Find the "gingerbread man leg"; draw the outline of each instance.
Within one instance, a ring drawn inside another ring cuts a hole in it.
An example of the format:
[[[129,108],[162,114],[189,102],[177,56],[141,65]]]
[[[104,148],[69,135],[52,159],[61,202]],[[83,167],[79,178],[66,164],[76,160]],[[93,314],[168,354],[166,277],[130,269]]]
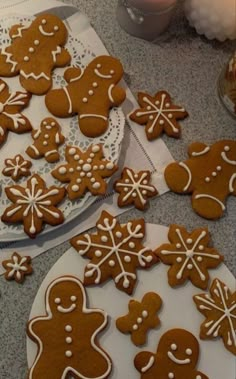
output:
[[[196,213],[203,217],[207,219],[216,219],[220,218],[223,214],[226,208],[225,205],[225,196],[221,199],[217,193],[214,197],[214,193],[209,194],[205,193],[201,193],[197,191],[196,190],[193,194],[192,199],[192,206]]]

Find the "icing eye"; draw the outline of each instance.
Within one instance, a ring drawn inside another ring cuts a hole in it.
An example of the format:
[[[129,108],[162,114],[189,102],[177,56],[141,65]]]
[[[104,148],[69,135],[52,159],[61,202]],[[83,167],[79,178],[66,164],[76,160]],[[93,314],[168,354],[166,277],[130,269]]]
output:
[[[61,299],[59,298],[55,298],[54,302],[57,304],[60,304],[61,303]]]
[[[192,355],[192,350],[188,348],[189,349],[185,349],[187,350],[185,351],[187,355],[190,355],[188,356]]]
[[[42,21],[43,26],[44,25],[48,22],[44,19]]]
[[[177,349],[177,345],[175,344],[171,344],[171,350],[176,351]]]
[[[57,31],[59,30],[59,27],[58,26],[54,26],[54,30]]]
[[[97,68],[101,68],[101,64],[97,64]]]
[[[110,74],[114,74],[116,72],[114,70],[110,70]]]
[[[72,302],[75,302],[77,299],[77,297],[75,296],[71,296],[70,298]]]

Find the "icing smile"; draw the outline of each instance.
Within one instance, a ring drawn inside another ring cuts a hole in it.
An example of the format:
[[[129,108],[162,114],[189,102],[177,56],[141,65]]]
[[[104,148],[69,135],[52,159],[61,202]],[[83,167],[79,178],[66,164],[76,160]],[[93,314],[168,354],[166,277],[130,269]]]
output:
[[[42,25],[40,25],[39,28],[39,30],[42,35],[49,36],[54,36],[54,32],[47,32],[44,30]]]
[[[66,308],[62,306],[61,305],[57,306],[57,310],[62,313],[69,313],[75,310],[76,306],[76,304],[72,304],[70,307]]]
[[[112,77],[112,75],[107,75],[100,73],[101,72],[97,69],[94,70],[94,71],[96,75],[102,78],[107,79],[111,79]]]
[[[191,362],[189,358],[183,359],[183,360],[176,358],[172,352],[168,351],[168,353],[167,353],[170,360],[171,360],[175,363],[180,364],[189,364]]]

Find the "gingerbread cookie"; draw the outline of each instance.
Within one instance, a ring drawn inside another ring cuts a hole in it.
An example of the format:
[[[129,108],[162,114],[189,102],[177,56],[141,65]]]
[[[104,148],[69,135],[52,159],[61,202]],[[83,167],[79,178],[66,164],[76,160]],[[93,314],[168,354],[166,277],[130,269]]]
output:
[[[199,215],[208,219],[217,219],[221,217],[226,208],[225,203],[228,195],[236,195],[236,140],[221,140],[211,146],[198,142],[191,144],[188,151],[190,158],[183,162],[172,163],[166,167],[164,174],[167,184],[172,191],[183,194],[192,193],[192,207]]]
[[[31,175],[30,169],[32,165],[31,161],[26,160],[19,154],[17,154],[13,159],[9,158],[5,160],[5,167],[2,172],[5,176],[11,177],[14,181],[18,181],[21,177],[26,177],[30,175]]]
[[[200,372],[196,368],[199,357],[199,344],[196,338],[189,332],[183,329],[173,329],[166,332],[161,338],[158,345],[156,353],[147,352],[142,352],[137,354],[134,361],[135,366],[141,375],[141,379],[209,379],[206,375]]]
[[[130,168],[124,168],[121,175],[121,178],[114,183],[114,189],[119,193],[118,202],[118,206],[121,207],[133,204],[136,208],[140,210],[144,210],[148,203],[148,198],[155,197],[158,193],[155,187],[150,184],[151,175],[150,171],[140,171],[136,173]]]
[[[0,146],[7,138],[8,130],[15,133],[20,134],[33,130],[30,122],[21,112],[29,103],[31,96],[29,93],[23,92],[10,92],[8,85],[4,81],[0,79]]]
[[[21,25],[15,25],[11,28],[9,33],[12,40],[11,45],[1,48],[0,53],[0,75],[8,77],[14,76],[20,74],[20,83],[26,90],[34,94],[41,95],[47,92],[50,88],[52,84],[52,70],[56,67],[62,67],[68,64],[71,58],[69,53],[63,47],[67,40],[67,30],[63,22],[56,16],[52,14],[40,14],[29,26]]]
[[[50,284],[46,292],[45,300],[46,315],[32,319],[28,324],[27,332],[29,337],[38,345],[38,350],[36,358],[28,374],[28,379],[57,378],[67,378],[72,377],[76,379],[104,379],[108,378],[112,368],[111,360],[108,355],[100,346],[98,338],[98,334],[107,327],[107,315],[102,310],[87,308],[86,304],[87,300],[85,291],[81,282],[77,278],[70,276],[65,276],[56,279]]]
[[[117,319],[116,322],[116,326],[119,331],[123,333],[130,333],[132,342],[137,346],[142,345],[146,342],[146,335],[149,329],[157,327],[160,323],[160,321],[156,314],[159,310],[162,304],[162,301],[159,295],[153,292],[150,292],[145,294],[141,302],[132,299],[129,303],[129,313],[126,315]]]
[[[168,272],[168,283],[173,287],[185,283],[188,279],[191,280],[192,284],[199,288],[206,289],[208,285],[209,279],[208,269],[215,268],[224,260],[223,256],[219,254],[217,250],[209,246],[210,236],[209,232],[207,228],[200,228],[193,230],[190,234],[183,226],[177,225],[171,225],[169,229],[168,238],[171,243],[164,244],[157,248],[155,252],[163,263],[171,266]]]
[[[51,173],[55,178],[64,183],[70,183],[66,188],[69,198],[72,200],[79,198],[84,195],[87,190],[91,192],[92,195],[101,195],[106,194],[107,184],[103,178],[109,177],[119,168],[110,161],[104,159],[102,143],[97,145],[90,145],[87,150],[83,152],[77,146],[67,146],[66,148],[65,155],[67,162],[54,169]]]
[[[98,56],[83,71],[79,68],[71,68],[67,69],[64,75],[68,85],[61,89],[55,89],[48,92],[45,99],[46,105],[49,111],[54,115],[58,117],[70,117],[74,114],[79,114],[79,126],[82,133],[88,137],[96,137],[101,135],[107,130],[109,122],[109,111],[112,107],[119,106],[126,98],[125,90],[117,86],[123,75],[123,67],[118,59],[108,56]]]
[[[110,278],[114,280],[116,287],[120,290],[132,295],[132,293],[137,280],[136,270],[139,268],[148,268],[157,263],[158,259],[151,250],[143,245],[142,241],[145,235],[145,224],[143,219],[139,219],[131,221],[124,225],[120,225],[116,218],[111,215],[104,210],[96,224],[98,232],[91,234],[86,233],[71,239],[72,246],[78,251],[79,255],[89,258],[90,260],[85,269],[84,280],[84,285],[100,284],[106,281]]]
[[[9,260],[3,260],[2,265],[6,271],[4,275],[7,281],[8,280],[14,280],[19,283],[23,283],[24,279],[25,281],[25,276],[28,275],[32,274],[33,270],[31,264],[31,258],[32,257],[28,256],[21,257],[18,253],[14,252]]]
[[[206,317],[200,328],[200,339],[213,339],[221,337],[227,350],[236,355],[236,291],[232,292],[225,283],[221,282],[219,279],[215,279],[212,283],[209,294],[205,293],[194,296],[193,298],[199,311]]]
[[[52,163],[58,161],[60,157],[58,150],[59,146],[64,143],[65,137],[62,135],[60,126],[55,119],[51,118],[45,118],[41,123],[39,130],[33,130],[31,134],[33,139],[34,139],[34,143],[27,148],[26,152],[31,158],[36,159],[43,157],[45,158],[47,162]]]
[[[8,223],[16,223],[23,222],[25,233],[29,235],[30,238],[35,238],[37,234],[41,232],[43,224],[44,222],[53,226],[63,223],[64,217],[61,211],[55,206],[60,202],[61,202],[65,195],[65,189],[54,186],[47,188],[44,180],[39,175],[35,174],[27,181],[26,187],[16,185],[5,188],[6,194],[13,204],[6,208],[1,218],[2,221]]]
[[[141,108],[137,109],[129,116],[131,120],[141,125],[145,125],[145,130],[147,138],[150,141],[155,139],[159,137],[163,131],[170,137],[179,138],[181,133],[180,125],[176,120],[183,119],[189,115],[184,108],[173,104],[170,95],[165,91],[161,91],[156,93],[154,97],[146,93],[138,92],[138,102]]]

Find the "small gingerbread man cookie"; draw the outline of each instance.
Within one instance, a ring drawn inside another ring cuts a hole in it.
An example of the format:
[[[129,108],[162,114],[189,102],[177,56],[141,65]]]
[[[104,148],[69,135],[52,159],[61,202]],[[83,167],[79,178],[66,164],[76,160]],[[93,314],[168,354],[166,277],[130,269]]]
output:
[[[159,137],[164,130],[169,137],[179,138],[181,132],[180,125],[176,120],[183,119],[189,115],[184,108],[173,104],[170,95],[165,91],[161,91],[156,93],[153,97],[146,93],[138,92],[138,102],[141,108],[136,110],[130,114],[130,119],[140,125],[145,125],[145,130],[147,138],[150,141],[155,139]]]
[[[141,302],[132,299],[129,303],[129,313],[123,317],[119,317],[116,321],[116,326],[119,331],[123,333],[130,333],[132,342],[137,346],[142,345],[146,342],[146,335],[149,329],[157,327],[161,323],[156,313],[161,309],[162,301],[159,295],[153,292],[147,292],[144,296]]]
[[[58,378],[93,379],[107,379],[112,369],[112,365],[111,360],[107,353],[101,348],[98,339],[98,335],[107,325],[107,315],[101,309],[89,309],[86,305],[86,294],[83,285],[77,278],[70,276],[66,276],[55,279],[49,286],[46,292],[46,315],[34,318],[28,324],[27,332],[29,337],[38,344],[38,350],[36,358],[32,366],[29,370],[28,379]]]
[[[225,203],[228,196],[232,195],[236,196],[236,140],[220,140],[211,146],[198,142],[191,144],[188,150],[189,158],[187,161],[172,163],[166,167],[164,175],[167,184],[172,191],[183,194],[192,193],[192,207],[199,215],[208,219],[217,219],[221,217],[226,209]]]
[[[65,79],[69,85],[60,89],[54,89],[48,92],[45,98],[46,105],[49,111],[54,115],[58,117],[70,117],[74,114],[79,114],[79,126],[82,133],[88,137],[96,137],[101,135],[107,130],[109,122],[108,118],[110,108],[120,105],[126,98],[125,90],[117,86],[123,75],[123,68],[119,60],[110,56],[99,56],[94,59],[83,72],[80,68],[70,68],[65,71]]]
[[[147,352],[142,352],[137,354],[134,361],[135,366],[141,375],[141,379],[209,379],[206,375],[198,371],[196,368],[199,356],[199,343],[193,334],[183,329],[173,329],[166,332],[161,338],[158,345],[156,353]]]
[[[0,75],[8,77],[14,76],[20,74],[20,84],[28,91],[34,94],[41,95],[45,93],[50,89],[52,82],[51,71],[56,67],[62,67],[68,64],[71,58],[69,53],[63,47],[67,40],[67,30],[63,22],[56,16],[52,14],[40,14],[29,26],[21,25],[16,25],[11,28],[9,33],[12,40],[11,45],[1,48],[0,53]]]
[[[36,159],[43,157],[45,158],[47,162],[52,163],[58,161],[60,157],[58,150],[59,146],[64,143],[65,137],[62,135],[60,126],[55,119],[51,118],[45,118],[41,123],[39,130],[33,130],[31,134],[33,139],[34,139],[34,143],[27,148],[26,152],[31,158]]]
[[[32,162],[24,159],[20,154],[18,154],[13,158],[9,158],[5,160],[5,166],[2,172],[5,176],[11,177],[14,181],[18,181],[21,177],[26,177],[30,175],[31,174],[30,169],[32,165]]]

